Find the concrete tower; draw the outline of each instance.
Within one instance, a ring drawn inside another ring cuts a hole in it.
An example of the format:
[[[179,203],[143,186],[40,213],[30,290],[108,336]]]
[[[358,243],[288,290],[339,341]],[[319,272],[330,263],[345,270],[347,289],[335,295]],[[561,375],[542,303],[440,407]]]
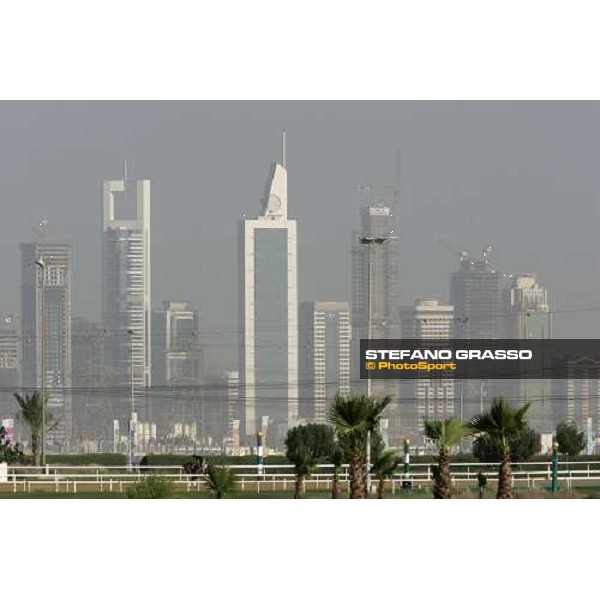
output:
[[[269,416],[271,424],[269,445],[281,445],[286,430],[298,421],[298,329],[297,250],[296,221],[288,218],[287,171],[285,161],[285,138],[282,164],[276,162],[271,168],[259,215],[254,219],[244,219],[240,224],[239,234],[240,286],[239,294],[240,318],[240,379],[244,416],[243,432],[247,442],[253,441],[263,417]]]
[[[40,390],[44,379],[45,389],[49,395],[48,412],[59,421],[56,426],[46,430],[46,446],[49,452],[69,449],[72,432],[72,407],[71,403],[72,371],[71,331],[72,323],[72,253],[70,245],[44,242],[21,244],[21,339],[22,365],[21,382],[23,387]],[[42,322],[45,330],[44,345],[42,350]],[[39,268],[36,262],[44,267]]]
[[[109,337],[108,348],[109,367],[116,376],[118,385],[127,387],[130,383],[133,369],[134,389],[139,390],[151,384],[151,302],[150,221],[150,180],[128,181],[126,173],[122,180],[108,180],[103,183],[102,207],[103,211],[102,234],[102,311],[103,325]],[[117,199],[127,205],[129,199],[135,202],[135,215],[130,218],[117,218],[115,208]]]

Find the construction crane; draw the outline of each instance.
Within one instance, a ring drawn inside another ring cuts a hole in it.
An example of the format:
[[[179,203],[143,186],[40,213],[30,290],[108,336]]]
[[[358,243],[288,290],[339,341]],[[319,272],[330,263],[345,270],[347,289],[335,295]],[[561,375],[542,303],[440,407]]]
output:
[[[438,242],[440,245],[444,247],[451,252],[462,261],[467,260],[469,256],[469,252],[467,247],[463,246],[457,247],[450,243],[444,239],[439,239]]]
[[[35,227],[32,228],[32,232],[36,235],[38,243],[44,243],[47,241],[48,229],[48,220],[44,219],[40,219]]]

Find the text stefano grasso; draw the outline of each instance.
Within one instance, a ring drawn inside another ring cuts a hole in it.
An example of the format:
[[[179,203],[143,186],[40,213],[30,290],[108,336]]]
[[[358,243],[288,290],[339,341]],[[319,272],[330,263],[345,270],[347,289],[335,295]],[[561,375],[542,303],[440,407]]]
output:
[[[458,349],[454,350],[446,349],[415,349],[411,350],[395,349],[366,349],[364,358],[367,360],[406,360],[410,361],[421,360],[531,360],[533,357],[533,351],[526,349],[519,350],[515,349],[496,349],[492,350],[488,349],[483,350],[475,349]]]

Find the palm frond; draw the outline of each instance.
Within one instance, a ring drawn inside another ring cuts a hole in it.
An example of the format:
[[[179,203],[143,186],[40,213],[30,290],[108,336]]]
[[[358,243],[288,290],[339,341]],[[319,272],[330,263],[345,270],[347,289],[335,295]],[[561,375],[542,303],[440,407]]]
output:
[[[522,431],[528,424],[525,416],[530,406],[530,402],[517,409],[513,408],[504,398],[500,397],[494,399],[489,410],[473,417],[469,422],[468,427],[471,434],[485,434],[489,435],[491,439],[497,442],[504,440]]]
[[[217,467],[213,465],[209,465],[207,471],[207,481],[211,490],[217,495],[217,498],[223,498],[233,492],[236,486],[236,479],[235,475],[231,469],[224,467]]]
[[[387,479],[391,478],[401,461],[400,457],[395,450],[390,449],[386,449],[379,454],[371,468],[371,472],[379,478],[382,479]]]
[[[316,458],[310,448],[303,445],[300,445],[294,454],[293,459],[294,469],[297,475],[305,476],[309,476],[317,463]]]

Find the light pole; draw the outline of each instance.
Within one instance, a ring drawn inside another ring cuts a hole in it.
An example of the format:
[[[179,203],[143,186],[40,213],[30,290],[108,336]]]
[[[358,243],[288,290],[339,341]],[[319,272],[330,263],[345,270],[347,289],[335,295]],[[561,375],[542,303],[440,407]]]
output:
[[[135,450],[135,436],[136,432],[135,430],[136,424],[134,421],[135,412],[134,367],[134,329],[128,329],[127,332],[130,339],[130,393],[131,413],[129,431],[129,468],[131,469],[133,466]]]
[[[371,339],[372,331],[372,246],[376,245],[381,246],[386,242],[393,239],[397,239],[401,236],[386,236],[380,237],[364,236],[359,238],[359,243],[367,248],[367,339]],[[367,429],[366,456],[366,476],[367,494],[370,494],[371,482],[371,475],[370,471],[371,465],[371,430]],[[372,392],[372,388],[371,379],[367,372],[366,385],[366,396],[370,399]]]
[[[45,391],[45,304],[45,263],[43,258],[39,258],[34,263],[41,274],[41,292],[40,296],[41,312],[40,326],[41,328],[41,392],[42,414],[41,451],[41,459],[42,465],[44,465],[46,456],[45,453],[46,406]]]
[[[554,441],[552,448],[552,468],[551,491],[552,493],[556,493],[558,490],[558,444]]]
[[[410,480],[410,441],[408,438],[404,440],[404,462],[403,475],[402,488],[406,490],[411,489],[412,486]]]

